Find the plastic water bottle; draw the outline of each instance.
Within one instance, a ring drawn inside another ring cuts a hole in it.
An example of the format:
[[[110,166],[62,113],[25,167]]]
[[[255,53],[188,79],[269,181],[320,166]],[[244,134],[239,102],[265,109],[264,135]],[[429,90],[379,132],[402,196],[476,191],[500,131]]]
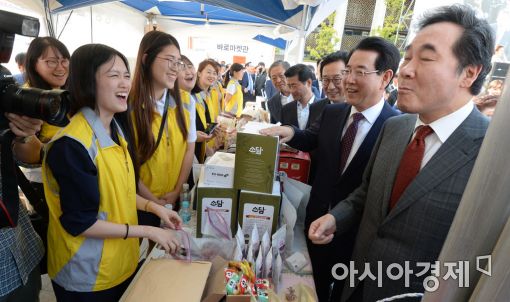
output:
[[[179,216],[180,216],[182,220],[184,225],[188,225],[191,219],[190,200],[189,184],[183,184],[183,189],[181,195],[181,204],[179,212]]]

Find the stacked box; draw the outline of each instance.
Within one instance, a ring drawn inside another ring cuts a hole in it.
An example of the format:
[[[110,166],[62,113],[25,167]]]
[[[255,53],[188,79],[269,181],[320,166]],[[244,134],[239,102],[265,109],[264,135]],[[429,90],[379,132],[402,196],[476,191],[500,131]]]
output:
[[[223,186],[206,185],[204,182],[205,177],[204,176],[205,172],[203,167],[202,169],[197,187],[197,228],[196,232],[198,238],[203,237],[206,216],[208,212],[213,211],[221,216],[227,222],[233,235],[235,233],[237,225],[237,191],[231,186]]]
[[[276,231],[280,209],[281,198],[280,185],[276,180],[273,184],[273,190],[270,194],[244,190],[240,191],[239,197],[238,220],[245,234],[251,234],[254,225],[256,225],[261,236],[267,229],[271,235]]]
[[[217,152],[210,158],[209,158],[205,164],[204,184],[210,186],[226,187],[233,188],[234,176],[235,154],[228,153],[222,152]]]
[[[258,123],[249,122],[245,127],[245,130],[237,133],[235,162],[234,187],[237,189],[271,194],[273,191],[273,186],[277,170],[279,143],[279,137],[265,136],[258,134]]]
[[[300,151],[296,153],[290,152],[285,152],[281,151],[279,157],[279,172],[290,178],[297,180],[304,183],[308,183],[309,174],[310,170],[310,158],[309,153],[304,152]]]

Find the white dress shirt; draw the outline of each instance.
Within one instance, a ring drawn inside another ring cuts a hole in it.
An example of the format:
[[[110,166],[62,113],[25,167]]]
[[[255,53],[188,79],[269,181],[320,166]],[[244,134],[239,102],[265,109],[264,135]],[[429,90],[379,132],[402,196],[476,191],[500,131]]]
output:
[[[382,99],[376,104],[359,113],[361,113],[365,118],[358,122],[358,128],[356,134],[350,153],[348,157],[342,173],[344,173],[346,169],[349,165],[371,128],[379,116],[384,106],[384,98],[380,98]],[[360,112],[352,105],[350,114],[347,122],[344,127],[342,134],[342,139],[347,129],[353,121],[353,114]]]
[[[282,107],[287,104],[293,101],[293,97],[292,94],[289,94],[289,96],[286,96],[280,93],[281,99],[281,101]]]
[[[474,108],[474,103],[470,101],[459,109],[429,124],[428,124],[435,132],[425,137],[425,150],[421,165],[420,170],[426,165],[442,145],[469,115]],[[418,118],[415,125],[415,133],[418,126],[427,125]],[[412,135],[414,139],[416,133]]]
[[[306,127],[309,117],[309,109],[311,104],[313,104],[315,97],[313,94],[312,96],[306,105],[306,106],[303,107],[301,103],[297,101],[297,117],[299,128],[300,130],[304,130]]]

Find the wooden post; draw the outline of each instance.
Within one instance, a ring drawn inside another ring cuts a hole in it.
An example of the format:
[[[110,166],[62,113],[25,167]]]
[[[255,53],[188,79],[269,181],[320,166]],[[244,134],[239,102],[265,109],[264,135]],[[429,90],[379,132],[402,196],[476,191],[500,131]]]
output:
[[[439,258],[441,265],[441,276],[438,290],[425,294],[423,301],[467,301],[472,297],[471,301],[495,301],[499,299],[485,298],[499,296],[504,300],[508,300],[509,287],[508,282],[510,239],[508,225],[504,237],[502,234],[510,214],[510,120],[510,80],[507,80],[503,94],[499,102],[477,159],[460,204]],[[450,278],[445,281],[441,278],[446,274],[445,262],[456,262],[458,261],[469,261],[469,287],[465,288],[459,287],[459,280]],[[476,269],[476,260],[478,256],[490,255],[494,252],[492,258],[494,275],[488,278],[484,277],[480,280],[481,273]],[[496,262],[500,267],[494,272]],[[493,250],[498,242],[498,250]],[[476,286],[476,293],[471,297]]]

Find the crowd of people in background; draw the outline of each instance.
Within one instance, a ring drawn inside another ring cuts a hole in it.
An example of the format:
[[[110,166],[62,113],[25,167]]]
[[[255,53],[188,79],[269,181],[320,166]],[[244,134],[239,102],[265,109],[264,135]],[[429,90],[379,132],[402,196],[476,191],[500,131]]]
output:
[[[498,78],[484,84],[495,50],[488,23],[477,18],[464,6],[448,6],[440,9],[425,17],[416,38],[407,48],[402,62],[398,48],[382,38],[368,37],[348,52],[338,51],[328,54],[312,65],[291,64],[280,60],[268,64],[230,63],[205,59],[196,66],[182,51],[174,36],[158,31],[148,32],[143,38],[132,70],[123,54],[104,44],[88,44],[80,47],[71,55],[63,43],[51,37],[34,38],[25,54],[15,56],[21,73],[14,77],[19,86],[47,89],[67,89],[73,97],[66,124],[56,126],[13,115],[8,116],[21,139],[15,140],[14,151],[27,177],[43,201],[33,207],[46,221],[36,235],[24,209],[20,209],[20,222],[16,228],[0,230],[0,258],[4,269],[0,276],[0,301],[36,301],[41,284],[39,274],[48,272],[58,301],[118,301],[137,269],[139,238],[147,238],[173,253],[180,245],[177,234],[182,221],[175,211],[183,184],[192,183],[191,173],[193,162],[201,163],[221,147],[216,138],[221,128],[209,133],[205,130],[222,115],[240,118],[246,103],[262,97],[272,123],[286,125],[263,131],[267,135],[278,135],[295,148],[311,152],[312,164],[310,179],[312,190],[306,218],[307,243],[311,258],[319,301],[370,301],[403,292],[402,283],[385,280],[389,285],[381,289],[369,279],[350,286],[331,278],[331,267],[336,263],[388,260],[433,261],[437,258],[470,173],[488,123],[481,113],[491,118],[505,83]],[[421,167],[413,168],[418,181],[437,184],[426,192],[405,177],[413,163],[405,161],[406,145],[420,139],[428,145]],[[448,160],[445,148],[453,155],[466,136],[474,151],[446,177],[432,170]],[[422,291],[421,278],[412,282],[412,290]],[[421,206],[411,205],[414,199],[420,199]],[[162,219],[167,228],[159,228]],[[387,178],[399,184],[386,183]],[[467,32],[474,38],[466,39]]]

